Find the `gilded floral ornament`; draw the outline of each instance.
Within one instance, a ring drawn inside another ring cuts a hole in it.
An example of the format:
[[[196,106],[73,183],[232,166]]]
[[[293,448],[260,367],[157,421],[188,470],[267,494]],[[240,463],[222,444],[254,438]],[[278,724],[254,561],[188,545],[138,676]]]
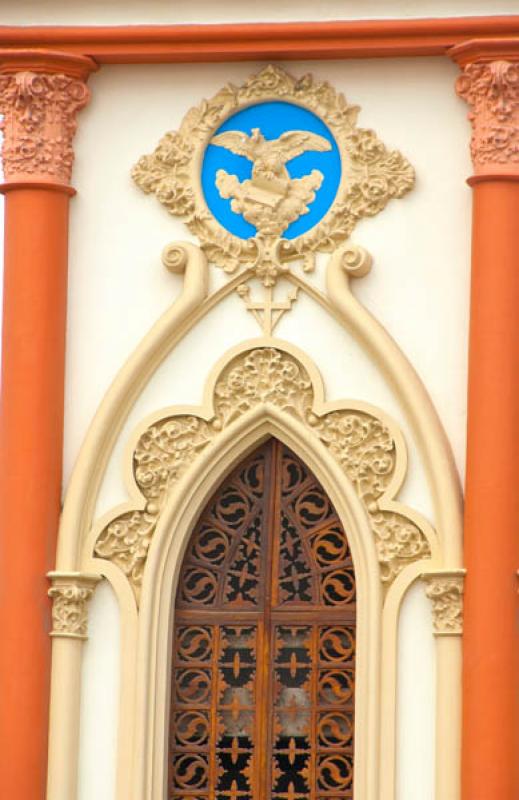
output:
[[[214,386],[212,417],[178,414],[160,419],[146,429],[140,437],[133,454],[133,476],[144,501],[143,507],[118,515],[100,531],[94,548],[96,556],[111,560],[125,573],[138,599],[149,548],[166,502],[176,483],[195,464],[198,454],[211,444],[222,430],[259,405],[271,405],[295,418],[306,426],[310,436],[315,436],[329,452],[351,482],[368,515],[375,540],[380,566],[380,577],[384,585],[389,585],[406,565],[431,556],[430,545],[425,531],[405,513],[385,509],[383,501],[394,476],[398,460],[397,446],[390,430],[384,422],[367,411],[347,407],[319,415],[314,412],[314,389],[308,371],[294,356],[277,348],[257,347],[240,354],[224,367]]]
[[[276,66],[267,66],[239,87],[229,83],[213,97],[188,112],[179,130],[165,134],[153,153],[142,157],[133,169],[133,178],[145,193],[153,193],[171,214],[183,219],[191,232],[198,238],[209,260],[229,273],[244,270],[252,271],[266,287],[272,287],[288,269],[291,261],[301,260],[306,271],[312,269],[316,252],[333,250],[350,235],[359,219],[379,213],[392,198],[400,198],[414,186],[414,169],[399,152],[388,150],[373,131],[356,127],[359,108],[351,105],[327,83],[318,81],[308,74],[296,79]],[[230,200],[232,211],[248,222],[251,235],[237,236],[217,220],[208,204],[201,182],[201,166],[207,146],[213,145],[244,157],[251,162],[251,175],[243,181],[225,169],[219,169],[214,181],[221,198]],[[242,110],[272,102],[282,102],[316,116],[330,133],[328,139],[313,131],[289,128],[276,137],[266,138],[260,129],[218,131],[223,124]],[[333,201],[317,222],[299,235],[289,235],[287,228],[302,219],[314,208],[315,196],[322,192],[323,172],[310,166],[303,175],[290,175],[285,164],[299,155],[332,150],[331,140],[338,153],[340,179]]]

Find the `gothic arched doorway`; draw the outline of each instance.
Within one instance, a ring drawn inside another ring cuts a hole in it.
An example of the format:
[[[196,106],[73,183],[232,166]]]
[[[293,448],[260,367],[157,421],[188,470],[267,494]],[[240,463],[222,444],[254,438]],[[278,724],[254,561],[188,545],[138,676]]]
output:
[[[353,796],[354,673],[356,607],[354,570],[347,538],[334,507],[314,475],[292,451],[275,439],[269,439],[223,481],[197,522],[185,554],[177,592],[173,642],[169,760],[168,800],[347,800]]]

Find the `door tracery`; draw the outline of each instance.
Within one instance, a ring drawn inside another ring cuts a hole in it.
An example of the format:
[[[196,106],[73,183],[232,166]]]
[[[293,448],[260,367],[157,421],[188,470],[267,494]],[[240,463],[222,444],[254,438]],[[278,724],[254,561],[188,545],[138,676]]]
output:
[[[191,537],[181,571],[176,602],[171,699],[168,800],[347,800],[353,797],[354,678],[355,662],[355,577],[348,540],[332,504],[318,481],[298,457],[274,438],[269,440],[251,455],[224,481],[204,510]]]

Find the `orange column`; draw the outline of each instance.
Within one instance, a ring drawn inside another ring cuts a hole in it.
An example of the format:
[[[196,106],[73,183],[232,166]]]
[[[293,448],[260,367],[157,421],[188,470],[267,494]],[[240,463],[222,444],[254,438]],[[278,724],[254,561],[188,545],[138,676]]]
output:
[[[473,190],[473,227],[465,535],[465,564],[467,569],[464,624],[463,719],[463,800],[519,800],[519,611],[516,574],[519,564],[519,81],[519,40],[486,43],[470,42],[453,49],[453,56],[464,69],[457,83],[458,92],[469,104],[473,131],[471,150],[476,174],[468,180]]]
[[[71,142],[76,127],[75,114],[89,100],[85,80],[94,65],[89,59],[44,52],[0,52],[0,111],[4,116],[4,139],[3,152],[5,207],[4,303],[2,345],[2,390],[0,410],[0,650],[0,796],[24,800],[41,800],[45,797],[50,661],[50,605],[46,573],[54,566],[56,537],[60,512],[67,268],[68,203],[73,190],[68,184],[73,158]]]

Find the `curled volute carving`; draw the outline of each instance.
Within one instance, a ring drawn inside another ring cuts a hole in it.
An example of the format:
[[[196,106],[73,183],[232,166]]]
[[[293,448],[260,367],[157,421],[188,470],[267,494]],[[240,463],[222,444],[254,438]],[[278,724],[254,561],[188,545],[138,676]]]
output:
[[[127,576],[138,599],[149,547],[168,496],[177,481],[192,466],[200,452],[209,446],[219,432],[252,409],[263,404],[274,406],[305,424],[309,434],[318,438],[351,481],[369,516],[377,548],[382,582],[387,586],[407,564],[430,556],[430,546],[424,531],[413,521],[402,513],[385,509],[380,501],[388,490],[396,469],[398,456],[394,439],[385,423],[367,411],[345,408],[318,415],[313,411],[314,391],[308,371],[290,354],[273,347],[258,347],[238,355],[224,368],[215,385],[213,401],[214,414],[209,420],[193,415],[171,415],[152,424],[140,437],[133,455],[133,472],[135,481],[145,501],[144,507],[118,515],[101,530],[94,548],[96,556],[113,561]]]
[[[48,593],[53,600],[52,609],[52,629],[50,635],[54,637],[59,636],[69,638],[86,639],[88,631],[88,604],[93,594],[95,586],[100,579],[98,576],[75,573],[53,573],[48,574],[53,583]]]
[[[77,127],[76,114],[89,100],[89,91],[84,81],[64,74],[50,74],[22,71],[0,75],[0,110],[4,117],[2,125],[4,136],[2,155],[5,180],[11,181],[31,179],[53,181],[65,184],[69,182],[74,158],[72,140]]]
[[[464,67],[462,75],[458,79],[456,85],[457,92],[470,106],[469,118],[474,128],[471,143],[471,153],[476,171],[480,173],[490,172],[497,166],[502,168],[506,165],[515,171],[519,170],[519,63],[503,60],[498,60],[488,63],[471,63]]]
[[[426,593],[432,603],[433,623],[435,635],[461,635],[463,631],[463,595],[465,570],[459,570],[454,572],[439,572],[426,574],[422,577],[426,583]]]

